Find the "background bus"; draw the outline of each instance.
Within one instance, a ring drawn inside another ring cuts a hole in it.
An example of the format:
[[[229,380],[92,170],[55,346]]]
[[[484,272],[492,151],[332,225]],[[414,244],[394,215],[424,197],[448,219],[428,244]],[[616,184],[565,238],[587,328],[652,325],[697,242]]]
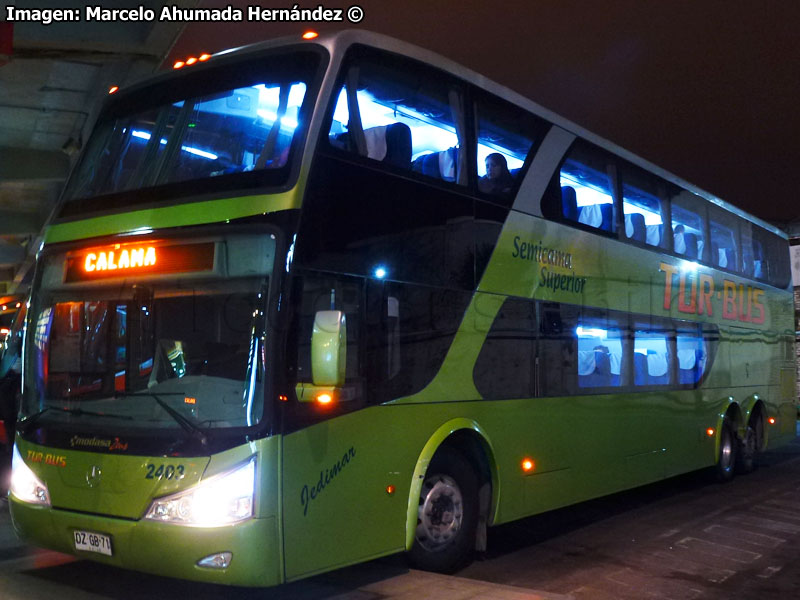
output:
[[[21,419],[18,425],[10,504],[16,532],[31,542],[113,564],[165,575],[240,585],[272,585],[405,549],[415,565],[445,571],[455,569],[486,543],[486,527],[712,465],[722,480],[754,467],[757,452],[795,436],[792,311],[787,244],[780,232],[534,104],[434,54],[375,34],[347,32],[310,41],[280,40],[225,54],[111,96],[69,183],[40,255],[28,319]]]

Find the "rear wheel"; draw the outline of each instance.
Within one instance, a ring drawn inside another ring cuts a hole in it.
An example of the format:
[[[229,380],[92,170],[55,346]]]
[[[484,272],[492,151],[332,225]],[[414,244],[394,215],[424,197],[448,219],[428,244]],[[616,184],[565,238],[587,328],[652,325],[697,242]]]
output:
[[[715,471],[717,480],[723,482],[732,479],[735,473],[736,457],[738,453],[738,442],[731,421],[726,417],[723,421],[720,431],[719,448]]]
[[[473,556],[478,515],[477,478],[471,466],[460,453],[453,449],[445,447],[438,450],[428,468],[420,492],[417,524],[414,543],[409,553],[409,560],[415,566],[422,569],[440,572],[451,572],[468,563]]]
[[[761,413],[757,411],[750,419],[743,439],[739,440],[736,468],[738,472],[745,473],[752,472],[757,466],[757,460],[763,441],[763,419]]]

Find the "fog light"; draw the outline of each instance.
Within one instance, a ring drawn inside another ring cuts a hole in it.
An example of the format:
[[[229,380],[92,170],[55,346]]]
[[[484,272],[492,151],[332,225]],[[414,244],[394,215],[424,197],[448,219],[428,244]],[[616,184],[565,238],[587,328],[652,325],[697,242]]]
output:
[[[222,552],[210,555],[198,561],[197,565],[200,567],[216,569],[224,569],[228,567],[232,560],[232,552]]]

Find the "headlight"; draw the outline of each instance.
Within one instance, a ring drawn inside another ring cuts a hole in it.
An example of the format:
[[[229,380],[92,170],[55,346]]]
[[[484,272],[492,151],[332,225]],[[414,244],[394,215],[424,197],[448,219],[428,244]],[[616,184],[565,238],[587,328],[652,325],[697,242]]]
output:
[[[255,480],[255,455],[246,463],[227,472],[211,478],[187,490],[154,500],[144,518],[150,520],[190,526],[213,527],[228,525],[249,519],[253,516]]]
[[[46,485],[42,483],[29,467],[23,461],[15,443],[13,448],[12,463],[12,469],[10,485],[10,492],[14,497],[23,502],[50,506],[49,492]]]

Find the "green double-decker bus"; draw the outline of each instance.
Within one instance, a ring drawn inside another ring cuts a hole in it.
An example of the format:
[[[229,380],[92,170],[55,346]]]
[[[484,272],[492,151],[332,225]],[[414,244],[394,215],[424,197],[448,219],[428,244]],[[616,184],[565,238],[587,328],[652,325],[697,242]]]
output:
[[[757,453],[795,438],[794,331],[787,238],[781,232],[499,85],[427,51],[368,32],[343,32],[325,38],[279,40],[223,53],[109,96],[81,159],[73,171],[39,254],[26,325],[22,405],[16,432],[10,500],[14,528],[29,543],[104,563],[174,577],[244,586],[271,586],[392,553],[407,552],[413,566],[451,572],[485,546],[488,527],[706,467],[723,480],[756,467]]]

